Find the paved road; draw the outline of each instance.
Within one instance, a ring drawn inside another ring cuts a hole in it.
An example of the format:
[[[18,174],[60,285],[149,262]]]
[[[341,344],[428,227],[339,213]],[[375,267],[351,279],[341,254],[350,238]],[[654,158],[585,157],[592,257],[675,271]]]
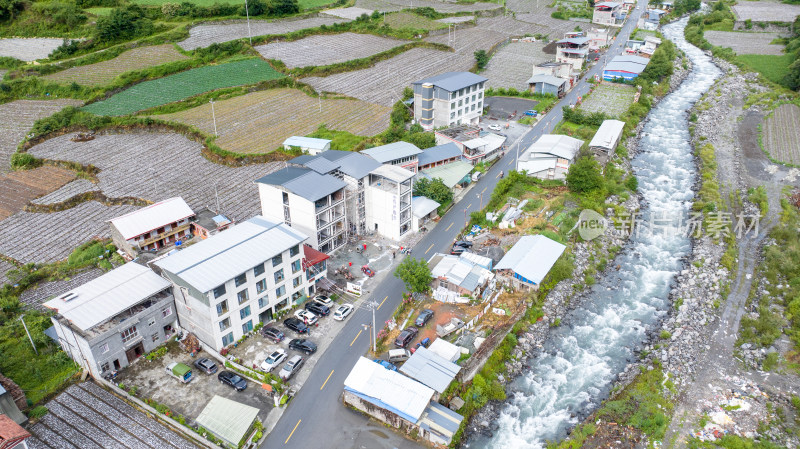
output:
[[[345,327],[320,358],[313,371],[274,428],[262,447],[269,448],[298,448],[321,447],[354,448],[419,448],[415,443],[405,440],[381,426],[368,425],[368,419],[342,406],[340,397],[345,379],[359,357],[367,351],[370,343],[367,331],[362,331],[362,324],[372,322],[371,312],[360,307],[349,319]],[[480,194],[487,202],[498,181],[500,173],[514,169],[517,149],[524,150],[540,135],[551,131],[562,119],[562,107],[576,103],[577,97],[587,94],[590,86],[584,81],[597,74],[602,75],[602,57],[598,64],[589,69],[584,79],[569,93],[535,126],[509,146],[510,151],[480,179],[469,194],[452,208],[440,221],[414,248],[414,256],[427,259],[435,252],[446,252],[464,226],[470,213],[480,209],[481,203]],[[400,301],[404,287],[401,281],[393,276],[387,276],[381,283],[373,288],[372,299],[381,304],[376,313],[376,323],[382,323],[388,320]],[[625,24],[605,55],[619,55],[641,12],[646,8],[647,0],[639,0],[640,7]]]

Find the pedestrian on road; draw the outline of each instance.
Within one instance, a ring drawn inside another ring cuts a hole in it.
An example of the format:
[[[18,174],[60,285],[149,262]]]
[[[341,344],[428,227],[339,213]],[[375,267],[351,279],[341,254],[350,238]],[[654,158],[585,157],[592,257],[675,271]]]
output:
[[[397,258],[396,257],[396,254],[393,250],[392,255],[393,253],[393,259]]]

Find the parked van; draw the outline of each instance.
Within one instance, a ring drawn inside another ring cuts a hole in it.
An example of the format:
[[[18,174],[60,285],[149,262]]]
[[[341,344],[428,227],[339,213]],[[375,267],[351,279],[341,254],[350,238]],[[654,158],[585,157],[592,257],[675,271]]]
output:
[[[474,173],[473,173],[471,177],[472,181],[475,182],[479,180],[482,174],[482,173],[478,171]]]
[[[179,380],[183,383],[188,383],[192,380],[193,374],[191,369],[188,365],[181,363],[170,363],[166,368],[166,372],[173,377]]]
[[[393,349],[388,351],[388,358],[389,362],[393,363],[402,362],[408,359],[412,355],[409,351],[405,349]]]

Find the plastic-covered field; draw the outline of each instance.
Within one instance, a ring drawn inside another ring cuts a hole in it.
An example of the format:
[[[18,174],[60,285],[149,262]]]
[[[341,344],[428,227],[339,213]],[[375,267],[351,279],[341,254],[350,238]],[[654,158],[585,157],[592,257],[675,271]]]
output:
[[[317,35],[290,42],[276,42],[254,47],[265,59],[277,59],[283,62],[289,68],[313,66],[323,66],[363,58],[386,51],[409,42],[405,41],[381,37],[369,34],[348,33],[332,35]]]

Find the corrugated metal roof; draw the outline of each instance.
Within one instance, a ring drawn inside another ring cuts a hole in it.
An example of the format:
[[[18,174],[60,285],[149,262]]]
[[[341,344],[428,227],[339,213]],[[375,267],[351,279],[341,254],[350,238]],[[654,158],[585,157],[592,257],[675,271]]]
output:
[[[414,353],[398,370],[404,374],[441,393],[445,390],[459,372],[461,367],[422,346],[414,352]]]
[[[347,186],[345,182],[331,175],[323,175],[307,168],[291,167],[286,167],[256,180],[255,182],[271,185],[278,185],[283,187],[289,191],[310,201],[316,201]]]
[[[618,62],[629,62],[646,66],[650,60],[647,58],[642,57],[633,55],[619,55],[612,58],[611,62],[617,61]]]
[[[372,171],[381,165],[381,164],[371,157],[355,152],[350,152],[330,150],[319,154],[320,156],[339,164],[339,171],[355,179],[360,179],[366,176]]]
[[[331,142],[331,140],[299,136],[291,136],[284,141],[282,145],[289,146],[295,146],[303,148],[309,148],[313,149],[324,150]]]
[[[469,163],[462,161],[457,161],[452,163],[427,169],[420,172],[421,175],[429,179],[441,179],[447,187],[452,189],[453,187],[464,179],[464,177],[472,171],[474,167]]]
[[[440,203],[426,197],[422,196],[416,196],[412,198],[412,211],[413,215],[417,218],[421,218],[429,214],[440,206]]]
[[[420,154],[422,151],[416,146],[408,142],[400,141],[360,151],[361,153],[369,156],[381,163],[386,163],[395,160]]]
[[[259,409],[251,406],[247,405],[216,395],[209,402],[196,419],[197,422],[205,428],[232,445],[237,446],[250,428],[259,413]]]
[[[604,72],[610,73],[611,72],[625,72],[637,75],[641,74],[645,67],[644,65],[639,64],[631,62],[626,62],[612,61],[608,63],[604,69]]]
[[[142,208],[124,215],[109,220],[118,230],[125,240],[127,240],[159,228],[169,224],[196,215],[181,197],[174,197]]]
[[[526,235],[521,238],[496,265],[494,269],[509,269],[521,276],[539,285],[543,279],[564,251],[566,247],[562,244],[554,241],[542,235]]]
[[[308,173],[310,169],[299,167],[287,166],[255,180],[256,183],[260,183],[272,185],[281,186],[287,182]]]
[[[423,150],[418,156],[418,164],[422,166],[438,162],[452,158],[462,156],[462,151],[453,141],[445,144],[436,146]]]
[[[259,264],[264,262],[288,249],[305,241],[308,237],[285,224],[272,222],[261,216],[257,216],[179,251],[154,263],[159,267],[179,277],[199,291],[205,293]]]
[[[447,281],[467,290],[473,291],[481,285],[488,281],[493,275],[490,270],[483,266],[487,261],[481,259],[480,263],[473,262],[470,258],[451,255],[437,254],[440,258],[438,263],[431,270],[432,276],[438,278],[445,278]],[[487,263],[491,266],[491,260]]]
[[[590,142],[588,147],[597,147],[605,149],[608,151],[612,150],[613,143],[619,139],[623,130],[625,123],[617,120],[605,120],[601,125]]]
[[[324,158],[320,157],[316,157],[304,163],[305,166],[311,169],[320,174],[327,174],[336,169],[339,168],[339,164],[330,161]]]
[[[446,360],[454,362],[460,357],[461,353],[461,348],[454,344],[449,342],[442,338],[436,338],[427,349],[437,354]]]
[[[153,295],[169,287],[170,283],[148,268],[133,262],[129,262],[52,300],[46,302],[44,306],[56,311],[83,331],[88,331],[93,327],[106,321]],[[70,298],[66,302],[63,298]]]
[[[478,83],[487,81],[488,78],[469,72],[448,72],[442,74],[426,78],[412,83],[414,85],[419,84],[430,83],[447,91],[452,92],[471,86]]]
[[[568,81],[565,79],[556,77],[551,75],[543,74],[539,74],[531,77],[527,82],[529,84],[538,83],[542,82],[551,85],[559,87],[566,83]]]
[[[425,410],[419,422],[420,427],[425,428],[431,431],[435,434],[442,437],[445,445],[449,445],[453,436],[457,431],[464,418],[459,414],[436,402],[433,400]]]
[[[464,252],[458,256],[464,260],[468,261],[476,265],[478,265],[490,271],[492,267],[492,259],[487,257],[482,256],[474,253],[468,252]]]
[[[344,382],[345,389],[358,394],[378,406],[388,410],[413,423],[417,422],[428,405],[433,395],[434,390],[412,379],[392,370],[387,370],[383,366],[363,357],[359,357],[358,361],[346,378]]]
[[[525,152],[519,161],[535,159],[537,154],[550,154],[568,160],[573,160],[585,141],[577,139],[565,135],[545,134],[538,138]]]
[[[378,167],[370,173],[381,176],[396,182],[403,182],[413,177],[414,173],[408,170],[398,166],[384,164]]]

